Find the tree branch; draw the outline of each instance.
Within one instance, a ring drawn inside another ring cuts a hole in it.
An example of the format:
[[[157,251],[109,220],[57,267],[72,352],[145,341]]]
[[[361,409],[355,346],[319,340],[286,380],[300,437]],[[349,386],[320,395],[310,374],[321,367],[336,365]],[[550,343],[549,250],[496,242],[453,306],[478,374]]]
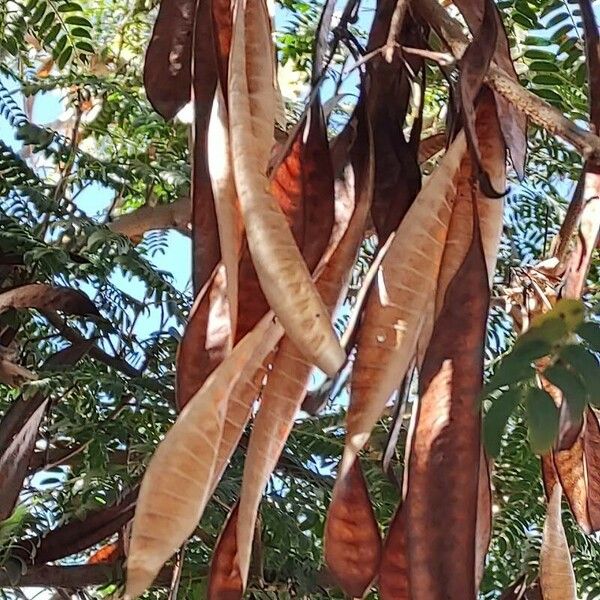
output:
[[[91,586],[102,585],[121,580],[122,576],[122,564],[116,563],[68,566],[48,565],[29,567],[23,575],[17,575],[6,570],[0,570],[0,587],[12,588],[16,587],[37,586],[56,588],[62,588],[79,589]],[[169,585],[172,570],[170,566],[161,570],[155,582],[154,586],[164,586]]]
[[[523,87],[495,64],[492,63],[485,80],[488,85],[505,98],[520,111],[527,115],[532,121],[544,129],[570,143],[580,152],[585,159],[591,159],[600,160],[600,138],[590,132],[579,127],[567,118],[560,112],[542,99]],[[460,59],[466,50],[470,43],[461,26],[436,0],[420,0],[411,4],[411,8],[425,21],[430,24],[439,36],[445,41],[456,58]]]
[[[29,469],[30,473],[45,470],[50,466],[65,465],[75,465],[82,458],[78,452],[80,447],[70,447],[54,447],[46,451],[39,451],[34,453],[30,462]],[[301,461],[296,460],[291,454],[284,452],[279,458],[276,469],[288,475],[311,481],[326,488],[332,488],[335,481],[333,477],[315,472],[303,465]],[[111,464],[116,465],[127,464],[127,452],[123,450],[109,451],[108,457]],[[242,449],[247,449],[247,438],[241,440],[240,445]]]
[[[175,229],[186,235],[190,234],[189,228],[191,217],[191,203],[189,198],[182,198],[169,204],[160,204],[155,206],[145,205],[130,213],[118,217],[107,225],[111,230],[135,240],[141,237],[147,231],[162,229]]]
[[[167,388],[158,381],[144,376],[142,371],[137,369],[121,358],[109,355],[94,344],[88,351],[89,356],[122,373],[131,378],[140,379],[140,385],[151,391],[161,394],[165,399],[174,404],[174,391]],[[44,314],[50,323],[59,331],[62,336],[73,344],[81,344],[87,340],[79,332],[69,326],[55,313],[51,311],[45,311]]]
[[[48,450],[38,451],[33,454],[29,466],[29,472],[32,473],[42,470],[47,470],[50,466],[71,465],[77,464],[81,458],[79,450],[83,447],[79,447],[53,447]],[[114,465],[125,465],[127,462],[127,452],[124,450],[115,450],[108,453],[109,462]]]
[[[24,574],[20,574],[20,566],[13,562],[13,568],[0,569],[0,588],[12,588],[38,586],[51,588],[78,589],[121,581],[123,577],[123,567],[121,562],[101,564],[66,566],[48,565],[29,567]],[[311,574],[312,589],[325,588],[335,587],[335,582],[327,570],[323,568]],[[170,586],[173,569],[171,565],[161,570],[154,582],[153,587],[166,587]],[[282,589],[289,590],[290,586],[288,579],[280,583],[271,581],[272,573],[266,573],[267,581],[265,589]],[[208,573],[208,566],[194,567],[193,576],[195,580],[205,577]]]

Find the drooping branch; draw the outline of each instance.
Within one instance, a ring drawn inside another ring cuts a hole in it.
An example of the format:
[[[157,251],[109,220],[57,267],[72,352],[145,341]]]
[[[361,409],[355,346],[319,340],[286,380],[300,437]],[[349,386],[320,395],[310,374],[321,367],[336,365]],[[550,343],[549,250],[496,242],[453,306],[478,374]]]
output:
[[[494,90],[505,98],[519,110],[525,114],[535,123],[544,129],[570,143],[578,150],[585,159],[593,159],[600,160],[600,138],[590,132],[583,129],[564,116],[561,112],[533,93],[523,87],[493,62],[485,80]],[[411,4],[412,9],[425,21],[430,24],[439,36],[445,41],[456,58],[461,58],[469,45],[469,41],[460,24],[435,0],[420,0]]]
[[[89,356],[122,373],[131,378],[138,379],[141,386],[160,394],[167,400],[172,403],[174,402],[174,392],[163,385],[158,381],[144,376],[142,371],[138,370],[123,359],[117,356],[112,356],[105,352],[97,346],[93,345],[89,351]],[[50,311],[46,311],[45,315],[48,320],[60,333],[63,337],[73,344],[82,344],[87,340],[77,331],[69,326],[59,317],[57,313]]]
[[[153,206],[145,205],[132,212],[119,217],[107,225],[111,230],[133,239],[139,238],[147,231],[163,229],[174,229],[186,235],[190,234],[189,227],[191,216],[191,203],[189,198],[185,197],[177,200],[172,203]]]
[[[101,564],[92,564],[69,566],[46,565],[30,567],[25,573],[18,575],[12,570],[4,569],[0,570],[0,587],[9,589],[22,587],[37,586],[50,588],[75,589],[83,589],[88,587],[108,584],[122,579],[123,565],[119,562]],[[312,582],[311,589],[315,591],[332,587],[336,585],[327,569],[323,568],[308,575],[306,580]],[[289,590],[289,583],[285,579],[276,582],[273,578],[281,574],[267,573],[266,578],[268,582],[260,587],[272,590]],[[154,582],[153,587],[168,587],[171,582],[173,567],[169,566],[162,569]],[[193,574],[194,579],[200,579],[208,575],[208,566],[195,566]]]
[[[81,447],[59,447],[52,448],[48,451],[39,451],[34,453],[29,465],[29,472],[33,473],[38,471],[65,464],[72,465],[80,462],[82,458]],[[123,465],[127,463],[127,452],[123,450],[117,450],[108,454],[109,462],[114,465]]]
[[[106,584],[119,580],[122,576],[122,565],[118,563],[110,563],[108,564],[99,564],[68,566],[42,565],[29,568],[24,574],[14,577],[6,570],[0,570],[0,587],[12,588],[16,587],[37,586],[56,588],[81,589],[86,587]],[[172,569],[168,566],[160,572],[155,583],[156,586],[164,586],[169,584]]]
[[[46,469],[50,466],[65,465],[75,465],[81,461],[81,447],[69,447],[54,447],[46,451],[38,451],[33,454],[29,467],[30,473]],[[275,467],[284,474],[313,482],[317,485],[327,488],[333,487],[334,479],[330,476],[313,471],[297,460],[289,453],[283,453]],[[125,450],[115,450],[108,453],[108,459],[111,465],[122,465],[127,463],[128,455]],[[245,451],[248,441],[247,436],[243,436],[239,446]]]
[[[585,204],[585,200],[583,194],[583,185],[584,179],[582,176],[577,184],[570,202],[564,219],[555,241],[555,248],[552,255],[556,258],[557,268],[563,267],[570,250],[570,243],[579,223]]]

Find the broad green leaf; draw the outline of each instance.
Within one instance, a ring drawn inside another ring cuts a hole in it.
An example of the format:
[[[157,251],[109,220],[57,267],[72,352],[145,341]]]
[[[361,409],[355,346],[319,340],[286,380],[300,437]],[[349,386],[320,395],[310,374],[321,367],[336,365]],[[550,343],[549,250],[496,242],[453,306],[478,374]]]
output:
[[[597,406],[600,402],[600,366],[595,356],[581,345],[567,345],[560,350],[559,355],[560,359],[571,366],[574,371],[578,373],[584,383],[588,393],[590,402]]]
[[[544,339],[542,335],[538,335],[530,329],[527,333],[518,340],[511,352],[505,355],[500,362],[490,379],[485,385],[481,396],[484,397],[494,390],[513,383],[522,381],[532,378],[535,372],[531,362],[550,354],[552,350],[552,345],[548,340]]]
[[[510,354],[511,360],[517,360],[520,362],[530,363],[547,355],[552,351],[552,345],[555,333],[551,327],[538,331],[530,330],[518,340]]]
[[[522,335],[518,338],[515,344],[515,351],[525,347],[534,341],[538,341],[545,342],[549,347],[546,354],[550,352],[551,346],[555,344],[565,336],[568,331],[565,322],[560,317],[553,316],[541,322],[532,321],[531,327]],[[532,358],[538,358],[541,356],[536,356]]]
[[[511,415],[518,405],[522,397],[522,391],[517,388],[513,388],[504,393],[493,401],[483,420],[483,439],[486,450],[490,456],[495,457],[499,455],[501,448],[501,442],[504,431]]]
[[[542,455],[549,451],[552,447],[558,431],[559,419],[559,411],[552,398],[547,392],[539,388],[533,386],[528,388],[525,397],[525,405],[529,431],[529,439],[532,450],[535,454]]]
[[[582,415],[587,405],[588,393],[581,377],[561,364],[556,364],[545,369],[543,375],[550,383],[557,387],[562,391],[567,402],[575,417],[578,418]]]
[[[576,333],[596,352],[600,352],[600,323],[590,322],[584,322],[576,329]]]
[[[535,372],[530,361],[515,359],[513,355],[509,354],[503,359],[490,379],[485,385],[482,394],[482,398],[487,396],[493,391],[499,388],[518,382],[524,381],[532,378]]]

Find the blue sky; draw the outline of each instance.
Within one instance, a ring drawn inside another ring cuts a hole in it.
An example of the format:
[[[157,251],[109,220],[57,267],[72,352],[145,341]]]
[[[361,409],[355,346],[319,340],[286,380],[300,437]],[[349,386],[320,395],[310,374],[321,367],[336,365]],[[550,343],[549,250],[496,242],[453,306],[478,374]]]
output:
[[[173,273],[175,287],[183,291],[190,285],[191,271],[191,239],[172,230],[168,234],[168,245],[164,254],[157,253],[150,259],[158,269]],[[76,204],[86,215],[93,218],[102,216],[112,201],[114,192],[94,182],[77,195]],[[33,111],[33,122],[39,125],[44,125],[55,121],[64,110],[59,92],[37,94]],[[145,286],[137,279],[128,279],[116,269],[111,279],[114,284],[138,300],[144,300]],[[140,318],[136,326],[136,332],[141,338],[145,338],[159,327],[159,311],[154,307],[146,318]],[[22,147],[22,143],[15,138],[14,130],[2,115],[0,115],[0,138],[18,152]],[[17,88],[16,83],[0,75],[0,80],[9,91]],[[22,106],[23,98],[17,92],[13,98]]]
[[[190,285],[191,273],[191,239],[171,230],[168,234],[168,244],[165,254],[155,254],[151,259],[158,269],[173,273],[175,286],[182,291]],[[113,199],[113,192],[97,183],[92,183],[76,197],[76,205],[91,218],[103,215]],[[41,126],[57,119],[63,110],[60,94],[54,93],[46,93],[37,95],[33,113],[33,122]],[[142,339],[146,338],[160,327],[160,311],[155,307],[150,307],[149,312],[136,322],[135,333]],[[139,300],[144,300],[145,285],[137,279],[128,279],[116,269],[111,279],[116,286]],[[16,139],[14,130],[2,115],[0,115],[0,139],[17,151],[22,148],[22,143]],[[24,592],[27,598],[45,600],[53,596],[41,588],[24,588]],[[0,75],[0,81],[10,90],[17,88],[14,82]],[[40,473],[32,480],[31,485],[40,485],[46,474]],[[22,97],[17,93],[14,98],[22,106]],[[93,289],[85,289],[92,296]],[[105,351],[110,351],[110,347],[105,347]]]

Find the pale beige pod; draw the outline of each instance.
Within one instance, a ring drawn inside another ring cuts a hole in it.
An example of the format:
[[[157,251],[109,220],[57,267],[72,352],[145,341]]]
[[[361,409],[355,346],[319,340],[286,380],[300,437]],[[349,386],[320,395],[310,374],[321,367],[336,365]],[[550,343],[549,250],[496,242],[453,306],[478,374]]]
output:
[[[250,363],[256,366],[262,362],[282,331],[269,314],[235,347],[231,355],[211,374],[202,387],[187,404],[153,455],[142,482],[133,522],[128,558],[125,598],[131,600],[144,592],[150,585],[163,565],[195,530],[213,489],[213,477],[230,393]]]
[[[283,214],[270,192],[267,168],[272,146],[276,100],[273,82],[273,56],[268,13],[264,0],[241,0],[235,5],[231,56],[229,74],[229,120],[234,176],[249,247],[262,289],[275,314],[280,320],[287,334],[310,362],[315,364],[330,375],[335,374],[345,360],[345,355],[336,337],[326,308],[317,291]]]
[[[232,166],[227,109],[220,86],[217,86],[208,128],[208,165],[217,218],[221,259],[225,267],[226,283],[226,296],[229,309],[230,331],[230,351],[233,344],[237,325],[239,278],[239,264],[242,246],[243,230],[242,220],[236,193]]]
[[[310,379],[312,367],[287,335],[282,339],[262,394],[261,403],[251,434],[245,461],[237,525],[237,561],[244,588],[247,583],[257,513],[265,486],[280,456],[294,423],[294,419],[305,396]],[[333,236],[330,246],[319,266],[316,286],[326,305],[329,313],[333,314],[340,301],[344,297],[360,245],[363,239],[373,192],[374,162],[372,145],[370,142],[362,176],[365,183],[357,193],[352,214],[345,231],[341,237]]]
[[[559,484],[555,484],[548,503],[547,514],[543,530],[543,536],[540,554],[540,585],[544,600],[576,600],[576,583],[567,542],[561,516],[561,505],[562,489]]]
[[[401,223],[377,273],[375,286],[367,301],[362,324],[358,334],[357,353],[352,377],[351,398],[347,419],[347,433],[343,458],[337,481],[345,476],[357,455],[369,438],[372,428],[380,417],[393,392],[398,388],[414,355],[424,319],[424,309],[435,290],[441,261],[456,192],[456,182],[461,162],[466,150],[465,136],[462,131],[453,142],[433,173],[428,179]]]

